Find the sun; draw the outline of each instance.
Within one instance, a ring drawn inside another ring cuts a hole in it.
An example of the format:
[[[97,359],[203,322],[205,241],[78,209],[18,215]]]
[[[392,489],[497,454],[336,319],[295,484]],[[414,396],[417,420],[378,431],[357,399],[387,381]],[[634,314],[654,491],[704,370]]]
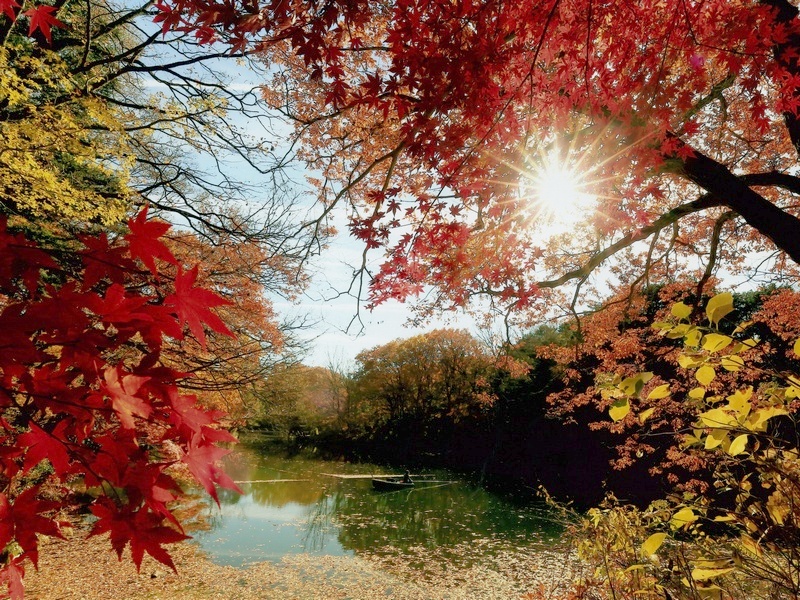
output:
[[[522,191],[528,204],[529,217],[538,225],[548,229],[552,233],[559,233],[567,230],[585,217],[596,206],[596,197],[590,192],[587,179],[578,166],[556,149],[552,149],[546,153],[529,159],[529,169],[523,174]]]

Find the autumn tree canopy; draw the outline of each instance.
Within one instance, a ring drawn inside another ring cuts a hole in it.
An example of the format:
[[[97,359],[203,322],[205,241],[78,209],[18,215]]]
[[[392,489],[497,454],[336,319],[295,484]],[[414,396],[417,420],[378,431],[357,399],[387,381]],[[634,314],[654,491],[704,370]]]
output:
[[[800,145],[798,48],[800,36],[797,8],[787,0],[651,1],[597,0],[416,2],[412,1],[256,2],[173,0],[160,4],[157,19],[166,31],[192,32],[198,39],[227,41],[233,50],[258,49],[272,74],[263,87],[264,98],[294,125],[293,136],[314,176],[327,215],[334,205],[348,206],[351,232],[369,247],[386,253],[372,283],[371,300],[406,299],[433,285],[438,292],[425,298],[427,306],[465,305],[475,294],[489,295],[500,311],[551,307],[559,287],[569,292],[563,304],[574,309],[573,293],[608,287],[609,279],[591,276],[603,264],[614,286],[635,286],[659,278],[688,274],[702,282],[722,268],[755,276],[760,268],[790,275],[800,257],[800,242],[794,197],[800,183],[794,174]],[[562,192],[556,206],[547,203],[546,181],[566,170],[578,179],[580,207]],[[743,259],[756,251],[770,256],[757,267]],[[575,219],[552,227],[569,212]]]
[[[373,424],[410,418],[424,423],[442,417],[457,419],[480,411],[490,405],[493,399],[488,380],[488,375],[492,361],[485,348],[467,332],[462,330],[440,329],[406,339],[396,340],[364,351],[357,356],[358,367],[354,375],[349,395],[348,416],[355,424],[360,421]]]

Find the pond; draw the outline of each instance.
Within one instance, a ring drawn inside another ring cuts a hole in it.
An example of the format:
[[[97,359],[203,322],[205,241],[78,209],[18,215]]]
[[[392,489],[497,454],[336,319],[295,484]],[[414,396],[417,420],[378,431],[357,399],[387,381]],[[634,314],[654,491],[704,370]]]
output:
[[[349,556],[364,555],[399,558],[409,565],[422,569],[431,562],[466,567],[478,564],[497,553],[526,552],[549,548],[557,544],[562,527],[545,506],[521,503],[490,493],[479,486],[447,471],[429,471],[415,475],[415,488],[379,493],[372,489],[371,475],[397,473],[398,469],[369,464],[327,461],[304,457],[287,457],[280,451],[268,451],[251,440],[237,446],[236,452],[227,458],[226,471],[242,487],[243,495],[221,490],[219,510],[210,498],[204,513],[205,530],[193,533],[195,539],[216,563],[240,567],[253,562],[268,561],[279,562],[285,555],[300,554]]]

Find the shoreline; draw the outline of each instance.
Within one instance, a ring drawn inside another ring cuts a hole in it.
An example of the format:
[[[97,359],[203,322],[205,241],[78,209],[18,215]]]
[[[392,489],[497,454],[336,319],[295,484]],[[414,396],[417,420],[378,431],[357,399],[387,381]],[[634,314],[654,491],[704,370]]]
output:
[[[146,555],[138,574],[126,549],[121,563],[111,548],[107,535],[84,539],[85,532],[76,532],[68,540],[42,539],[40,545],[39,572],[27,565],[25,581],[26,598],[45,600],[108,600],[122,598],[129,600],[204,600],[208,599],[243,600],[267,598],[271,600],[373,600],[379,598],[402,600],[489,600],[518,599],[529,593],[544,593],[541,597],[559,598],[574,578],[578,564],[568,553],[554,551],[507,558],[498,561],[498,568],[441,569],[441,573],[421,578],[419,572],[405,564],[367,557],[317,556],[301,554],[284,557],[280,563],[262,562],[251,564],[242,569],[214,564],[196,544],[190,542],[168,545],[168,549],[178,570],[178,574]]]

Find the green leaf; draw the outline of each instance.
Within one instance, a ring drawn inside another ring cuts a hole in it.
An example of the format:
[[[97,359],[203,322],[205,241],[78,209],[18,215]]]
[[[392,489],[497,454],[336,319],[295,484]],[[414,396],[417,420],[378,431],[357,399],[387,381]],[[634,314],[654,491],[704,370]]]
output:
[[[630,411],[630,407],[629,403],[627,399],[622,399],[614,402],[609,410],[609,416],[616,422],[622,420]]]
[[[670,395],[669,384],[664,384],[658,386],[652,390],[648,395],[646,400],[655,400],[665,398]]]
[[[671,311],[672,315],[680,319],[687,319],[691,315],[692,309],[690,306],[688,306],[682,302],[678,302],[671,307]]]
[[[732,294],[728,292],[724,292],[711,298],[707,304],[706,309],[706,313],[710,322],[716,325],[723,318],[728,314],[733,311],[733,298]]]
[[[727,451],[728,455],[735,456],[744,452],[748,441],[748,434],[741,434],[734,439],[731,443]]]
[[[641,549],[643,555],[648,557],[656,553],[663,543],[668,534],[661,532],[659,533],[655,533],[649,536],[646,541],[642,545]]]
[[[729,336],[716,333],[709,333],[703,337],[702,346],[705,350],[712,352],[717,352],[730,344],[733,340]]]
[[[704,386],[708,386],[715,377],[716,375],[715,370],[710,365],[705,365],[700,367],[695,374],[696,379]]]
[[[723,368],[728,371],[733,372],[740,370],[744,365],[744,361],[741,357],[733,355],[722,357],[720,363]]]

